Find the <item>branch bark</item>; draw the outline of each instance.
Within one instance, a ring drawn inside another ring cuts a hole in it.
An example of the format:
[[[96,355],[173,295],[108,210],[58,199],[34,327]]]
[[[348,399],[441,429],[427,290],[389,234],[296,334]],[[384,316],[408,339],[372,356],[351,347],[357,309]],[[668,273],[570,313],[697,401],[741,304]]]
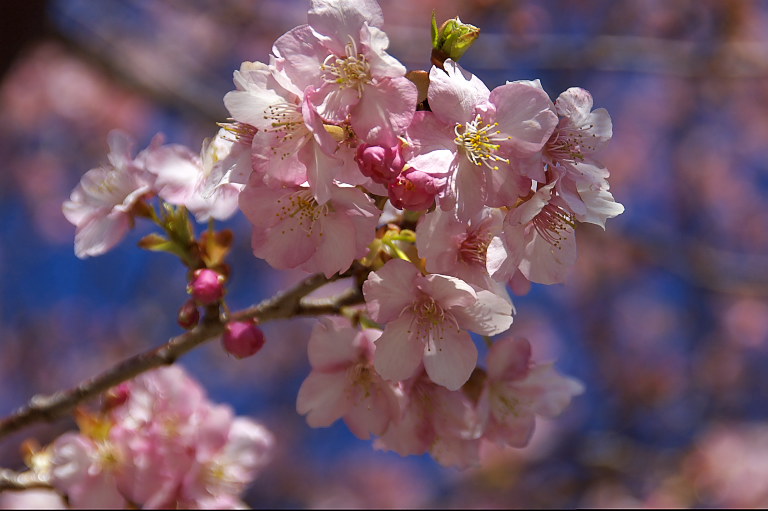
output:
[[[33,471],[17,472],[6,469],[0,469],[0,492],[7,490],[22,491],[32,489],[53,489],[51,484],[37,473]]]
[[[309,300],[304,297],[324,285],[341,277],[335,276],[328,278],[321,274],[316,274],[305,279],[291,289],[281,292],[257,305],[232,314],[230,318],[220,318],[218,312],[208,315],[193,330],[172,338],[164,345],[129,358],[100,374],[81,383],[75,387],[48,395],[38,395],[31,398],[28,404],[0,421],[0,438],[34,423],[44,421],[50,422],[69,412],[79,404],[95,397],[107,390],[148,370],[173,363],[179,357],[198,346],[222,335],[227,320],[256,319],[261,322],[298,316],[310,316],[340,313],[343,307],[361,303],[363,299],[360,289],[356,286],[334,298]]]

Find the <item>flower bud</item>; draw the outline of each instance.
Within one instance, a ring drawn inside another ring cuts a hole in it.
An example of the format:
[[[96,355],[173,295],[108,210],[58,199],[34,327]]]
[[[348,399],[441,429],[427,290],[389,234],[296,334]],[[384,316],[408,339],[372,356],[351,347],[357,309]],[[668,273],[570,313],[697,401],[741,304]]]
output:
[[[435,52],[439,53],[443,62],[447,57],[457,62],[471,46],[479,36],[481,30],[473,25],[462,23],[458,17],[445,21],[439,29],[437,27],[435,16],[433,13],[432,26],[432,33],[433,47]]]
[[[258,352],[263,346],[265,342],[265,337],[263,332],[254,321],[234,321],[228,323],[225,327],[225,331],[222,337],[222,345],[227,352],[240,359],[248,357]]]
[[[402,173],[388,185],[388,192],[389,198],[393,206],[399,209],[421,210],[425,210],[429,208],[433,205],[436,195],[443,189],[446,183],[445,178],[439,178],[424,172],[412,168]]]
[[[377,183],[387,185],[391,183],[400,173],[403,167],[404,163],[399,144],[391,147],[363,144],[358,146],[355,158],[362,174],[370,178]]]
[[[200,314],[194,299],[190,299],[183,304],[178,313],[177,320],[178,324],[183,328],[188,330],[194,328],[198,323],[200,318]]]
[[[197,304],[204,306],[215,304],[224,296],[224,285],[225,279],[223,275],[213,270],[205,268],[196,270],[193,275],[193,278],[187,289],[188,293],[192,295]]]

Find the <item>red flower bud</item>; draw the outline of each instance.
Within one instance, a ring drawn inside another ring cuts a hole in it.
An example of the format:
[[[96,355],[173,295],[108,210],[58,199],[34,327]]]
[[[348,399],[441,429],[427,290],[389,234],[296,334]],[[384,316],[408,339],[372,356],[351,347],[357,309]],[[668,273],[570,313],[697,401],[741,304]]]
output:
[[[360,144],[357,149],[355,159],[362,174],[370,178],[377,183],[387,185],[398,176],[404,165],[404,161],[398,145],[391,147]]]
[[[177,320],[178,324],[183,328],[188,330],[194,328],[198,323],[200,318],[200,314],[194,299],[190,299],[182,305],[178,313]]]
[[[199,269],[194,272],[192,281],[190,283],[187,290],[193,297],[198,305],[206,306],[214,304],[221,300],[224,294],[224,284],[225,280],[224,276],[213,270],[207,269]]]
[[[265,342],[265,337],[263,332],[254,321],[234,321],[227,324],[222,339],[223,346],[226,351],[238,358],[245,358],[255,354],[262,348]]]

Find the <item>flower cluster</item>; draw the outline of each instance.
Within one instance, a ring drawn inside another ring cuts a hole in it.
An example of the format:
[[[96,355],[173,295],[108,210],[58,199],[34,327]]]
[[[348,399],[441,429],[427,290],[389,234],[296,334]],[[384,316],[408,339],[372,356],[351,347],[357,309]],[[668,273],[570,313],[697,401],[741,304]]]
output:
[[[365,303],[335,310],[347,318],[323,319],[308,342],[312,371],[299,392],[297,407],[312,427],[326,426],[342,417],[359,438],[377,437],[376,445],[404,454],[429,452],[444,464],[465,466],[476,462],[481,441],[522,446],[529,441],[536,415],[555,416],[583,389],[577,381],[559,375],[550,364],[532,364],[528,340],[490,339],[509,330],[515,310],[506,286],[523,293],[532,283],[563,283],[576,258],[575,232],[580,222],[600,225],[624,211],[609,192],[608,171],[594,156],[611,137],[611,121],[605,109],[595,109],[588,91],[570,87],[553,102],[538,80],[512,81],[491,89],[457,62],[480,31],[455,19],[438,30],[433,19],[432,69],[410,72],[387,51],[382,12],[375,0],[312,0],[307,22],[276,39],[267,62],[244,62],[234,74],[235,88],[223,98],[231,117],[197,157],[185,149],[156,142],[133,159],[123,136],[112,136],[110,165],[89,171],[64,208],[68,218],[77,225],[76,253],[81,256],[100,254],[118,242],[149,196],[191,210],[199,220],[228,217],[238,206],[252,224],[251,242],[254,255],[277,269],[297,268],[331,277],[354,274]],[[218,276],[209,283],[196,274],[190,288],[196,301],[181,318],[186,326],[196,324],[194,304],[217,307],[223,296]],[[475,333],[490,345],[486,369],[479,367]]]
[[[78,415],[79,433],[70,432],[59,437],[47,449],[32,454],[30,466],[51,482],[56,490],[67,496],[68,502],[73,508],[106,509],[136,507],[145,509],[174,508],[220,509],[245,507],[238,497],[269,460],[274,442],[272,434],[262,425],[247,418],[235,417],[228,406],[214,404],[208,401],[202,388],[178,366],[156,369],[113,389],[106,397],[103,412],[96,414],[82,412]]]

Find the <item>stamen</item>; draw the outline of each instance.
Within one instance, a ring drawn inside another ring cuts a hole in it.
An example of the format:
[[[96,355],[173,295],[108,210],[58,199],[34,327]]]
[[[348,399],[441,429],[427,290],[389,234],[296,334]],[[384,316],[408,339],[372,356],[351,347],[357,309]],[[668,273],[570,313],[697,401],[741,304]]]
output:
[[[302,114],[298,105],[286,102],[281,102],[269,106],[264,112],[263,119],[271,121],[271,127],[264,131],[275,135],[275,139],[271,147],[272,154],[277,157],[278,155],[278,149],[286,149],[279,155],[281,159],[286,159],[294,154],[293,147],[284,148],[283,145],[294,139],[299,139],[312,136],[306,126]]]
[[[555,248],[560,248],[560,243],[567,237],[566,234],[569,229],[573,230],[576,224],[574,215],[560,206],[548,203],[533,220],[533,225],[540,236]]]
[[[499,125],[496,123],[483,125],[482,117],[478,114],[473,121],[469,121],[466,125],[460,123],[455,126],[454,131],[456,136],[454,140],[455,144],[464,149],[468,159],[477,166],[485,165],[492,170],[498,170],[499,168],[496,162],[510,163],[509,159],[503,158],[494,153],[500,149],[500,144],[494,143],[503,141],[512,138],[501,136],[500,130],[491,131]]]
[[[333,54],[327,57],[321,65],[321,70],[324,74],[323,78],[325,82],[338,84],[341,89],[355,87],[360,95],[362,95],[363,87],[372,81],[370,65],[367,61],[364,55],[358,53],[355,41],[350,37],[350,42],[345,45],[345,57],[339,57]]]
[[[467,233],[459,248],[459,256],[461,260],[469,264],[478,264],[484,267],[486,263],[487,248],[491,240],[491,235],[486,232],[473,232]]]
[[[290,218],[298,220],[298,224],[307,237],[311,236],[319,219],[325,217],[333,210],[329,203],[319,206],[311,191],[307,190],[303,190],[290,195],[284,199],[278,199],[277,202],[280,207],[277,213],[278,221],[284,221]],[[294,231],[294,227],[290,227],[286,230],[282,230],[282,234]],[[323,236],[324,234],[321,229],[318,236]]]

